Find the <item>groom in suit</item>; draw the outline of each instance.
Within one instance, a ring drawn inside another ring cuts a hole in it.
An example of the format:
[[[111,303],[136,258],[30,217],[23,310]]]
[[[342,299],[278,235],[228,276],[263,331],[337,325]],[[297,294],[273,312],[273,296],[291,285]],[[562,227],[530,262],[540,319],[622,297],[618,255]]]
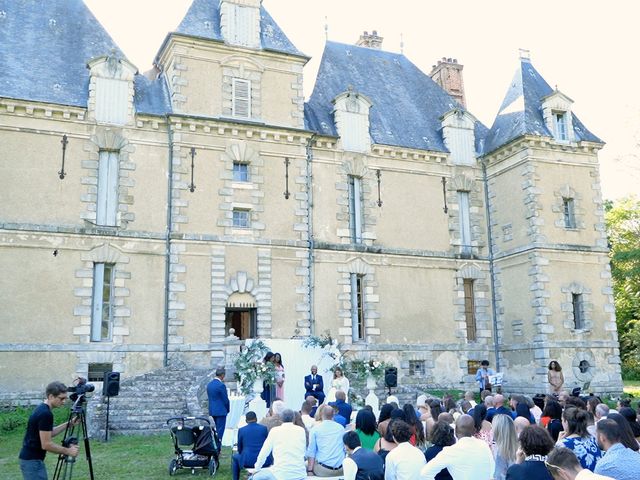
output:
[[[311,368],[311,375],[305,376],[304,380],[306,393],[305,394],[305,398],[308,396],[312,396],[317,399],[319,404],[323,404],[325,397],[323,390],[323,380],[322,376],[317,374],[317,366],[313,365]]]
[[[226,419],[230,409],[230,405],[226,387],[223,381],[226,373],[224,367],[218,367],[215,372],[216,377],[207,385],[208,405],[209,415],[213,417],[219,441],[218,450],[220,450],[223,436],[226,424]]]

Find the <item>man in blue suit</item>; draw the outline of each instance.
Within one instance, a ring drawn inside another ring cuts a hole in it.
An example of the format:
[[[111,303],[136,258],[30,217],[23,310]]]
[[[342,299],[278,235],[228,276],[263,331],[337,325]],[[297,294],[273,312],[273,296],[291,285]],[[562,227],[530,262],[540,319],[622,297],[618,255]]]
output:
[[[213,417],[217,433],[219,439],[218,446],[218,450],[220,450],[224,433],[226,422],[226,417],[230,410],[230,405],[226,387],[223,381],[226,373],[224,367],[218,367],[215,372],[216,377],[207,385],[208,405],[209,415]]]
[[[232,459],[232,476],[233,480],[239,480],[240,472],[242,468],[249,467],[254,467],[258,455],[268,435],[268,428],[257,423],[257,417],[255,412],[249,411],[246,415],[246,419],[247,425],[239,429],[237,445],[238,453],[233,454]],[[267,460],[264,466],[269,466],[272,462],[271,455]]]
[[[304,381],[306,393],[305,394],[305,398],[308,396],[312,396],[317,399],[319,404],[323,404],[325,397],[323,390],[323,380],[322,376],[317,374],[317,366],[313,365],[311,368],[311,375],[305,376]]]
[[[343,426],[344,427],[351,422],[352,409],[351,405],[346,402],[346,396],[345,392],[341,391],[336,391],[336,401],[328,404],[336,407],[338,412],[340,416],[344,418],[346,422]],[[339,421],[334,418],[338,423],[343,423]]]

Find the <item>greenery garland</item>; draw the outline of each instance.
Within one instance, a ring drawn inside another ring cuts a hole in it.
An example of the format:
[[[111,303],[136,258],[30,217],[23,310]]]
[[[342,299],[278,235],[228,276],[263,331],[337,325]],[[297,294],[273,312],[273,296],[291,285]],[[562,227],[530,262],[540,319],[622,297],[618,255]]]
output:
[[[263,360],[265,355],[269,352],[269,348],[260,340],[255,340],[248,346],[243,348],[240,353],[236,354],[234,359],[235,375],[236,379],[239,383],[239,389],[242,394],[246,395],[252,392],[254,383],[259,379],[269,384],[275,383],[276,372],[274,363],[269,362],[265,363]]]

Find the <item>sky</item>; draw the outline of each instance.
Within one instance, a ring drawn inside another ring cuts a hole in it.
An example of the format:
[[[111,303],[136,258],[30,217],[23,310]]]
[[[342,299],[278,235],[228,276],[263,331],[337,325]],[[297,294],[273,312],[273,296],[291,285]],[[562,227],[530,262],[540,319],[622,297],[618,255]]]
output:
[[[326,39],[344,43],[355,43],[363,31],[375,30],[384,38],[383,49],[390,51],[401,52],[427,74],[441,57],[455,58],[463,65],[467,109],[490,128],[518,65],[519,49],[528,49],[534,66],[548,82],[574,100],[573,111],[587,127],[607,144],[599,154],[603,195],[607,200],[640,193],[640,68],[636,60],[638,6],[633,2],[590,0],[539,0],[535,2],[516,0],[459,0],[452,2],[424,0],[264,0],[263,5],[297,48],[312,58],[304,70],[305,96],[310,95]],[[84,0],[88,6],[129,59],[142,72],[148,70],[167,33],[176,29],[193,0]]]

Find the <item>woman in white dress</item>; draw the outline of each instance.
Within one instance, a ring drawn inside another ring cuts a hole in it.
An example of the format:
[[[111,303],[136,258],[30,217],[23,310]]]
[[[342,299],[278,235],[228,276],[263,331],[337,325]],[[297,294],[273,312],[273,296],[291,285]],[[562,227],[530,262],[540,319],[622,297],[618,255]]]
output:
[[[348,395],[350,386],[349,381],[344,375],[340,367],[336,367],[334,370],[334,377],[331,383],[331,387],[328,393],[326,402],[336,402],[336,392],[339,390],[344,392],[348,403]]]

